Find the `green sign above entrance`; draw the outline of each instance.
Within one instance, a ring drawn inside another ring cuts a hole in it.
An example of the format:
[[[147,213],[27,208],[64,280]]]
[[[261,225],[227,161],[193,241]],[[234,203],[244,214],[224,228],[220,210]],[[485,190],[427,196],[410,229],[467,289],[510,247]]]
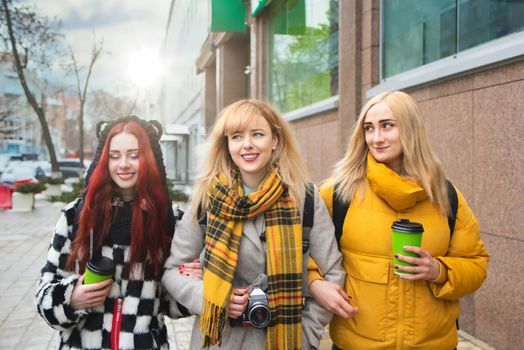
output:
[[[251,15],[254,16],[258,16],[271,0],[251,0]]]
[[[211,32],[246,32],[246,3],[242,0],[212,0],[211,7]]]

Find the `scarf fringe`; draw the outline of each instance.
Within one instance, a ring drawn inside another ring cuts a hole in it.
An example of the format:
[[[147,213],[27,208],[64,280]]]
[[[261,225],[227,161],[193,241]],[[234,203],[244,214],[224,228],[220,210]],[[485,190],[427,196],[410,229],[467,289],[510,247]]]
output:
[[[200,329],[204,336],[202,342],[202,347],[205,347],[215,345],[221,346],[222,340],[222,334],[226,324],[227,315],[227,311],[219,305],[212,303],[209,301],[204,299],[202,309],[202,313],[200,319]]]

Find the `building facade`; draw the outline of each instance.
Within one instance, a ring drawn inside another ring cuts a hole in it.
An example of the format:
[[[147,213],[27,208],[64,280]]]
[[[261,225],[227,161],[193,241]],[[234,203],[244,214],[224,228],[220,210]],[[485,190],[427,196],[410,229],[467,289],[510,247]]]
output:
[[[13,66],[12,54],[3,52],[0,55],[0,153],[19,154],[36,154],[40,153],[40,134],[38,126],[38,121],[29,117],[31,111]]]
[[[200,50],[191,64],[196,64],[195,79],[199,79],[200,92],[196,102],[201,130],[209,129],[222,107],[245,96],[267,99],[279,109],[294,128],[312,177],[317,183],[329,176],[333,165],[343,154],[352,126],[367,99],[383,91],[402,90],[412,95],[423,109],[432,142],[443,164],[448,178],[460,189],[478,217],[483,239],[492,257],[486,282],[480,290],[462,300],[461,329],[499,349],[513,349],[524,342],[523,321],[524,305],[520,300],[524,285],[518,262],[524,258],[524,215],[521,199],[524,195],[524,178],[521,174],[524,160],[522,153],[524,125],[521,114],[524,108],[524,1],[454,0],[432,1],[402,0],[290,0],[216,1],[209,1],[208,30],[199,42]],[[176,107],[189,108],[189,102]]]
[[[41,125],[34,111],[28,102],[25,94],[13,65],[12,53],[0,53],[0,153],[19,154],[26,154],[43,160],[49,158],[48,151],[43,139]],[[71,125],[75,125],[78,112],[78,100],[76,96],[69,96],[62,92],[51,92],[57,88],[43,84],[38,84],[34,72],[26,70],[26,78],[31,89],[37,97],[38,102],[42,104],[46,114],[46,119],[56,154],[59,158],[77,150],[78,134],[66,131],[71,129]],[[44,94],[41,90],[41,85],[47,87]],[[44,98],[45,103],[41,102]]]
[[[162,121],[165,126],[165,134],[161,140],[168,178],[178,182],[189,183],[195,175],[197,166],[197,155],[205,137],[205,130],[203,122],[202,102],[203,86],[203,76],[197,73],[195,62],[208,33],[209,13],[209,1],[173,0],[171,4],[162,52],[162,56],[166,66],[166,74],[162,84],[160,100],[160,112]]]

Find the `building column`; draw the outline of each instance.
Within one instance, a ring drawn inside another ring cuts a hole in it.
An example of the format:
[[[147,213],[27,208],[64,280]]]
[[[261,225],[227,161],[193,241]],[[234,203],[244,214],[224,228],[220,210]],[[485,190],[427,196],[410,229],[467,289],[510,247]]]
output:
[[[353,124],[358,116],[361,105],[361,47],[361,2],[357,0],[352,0],[348,1],[340,1],[339,6],[339,16],[347,20],[339,20],[339,112],[342,147],[346,147],[347,135]]]
[[[204,126],[206,135],[208,134],[216,119],[217,113],[217,91],[216,68],[216,64],[209,64],[204,70],[204,77],[203,100],[203,106]]]
[[[248,33],[235,33],[228,41],[224,43],[217,49],[216,54],[217,107],[218,112],[228,105],[238,100],[248,96],[248,77],[244,71],[249,64],[249,56],[250,50]]]

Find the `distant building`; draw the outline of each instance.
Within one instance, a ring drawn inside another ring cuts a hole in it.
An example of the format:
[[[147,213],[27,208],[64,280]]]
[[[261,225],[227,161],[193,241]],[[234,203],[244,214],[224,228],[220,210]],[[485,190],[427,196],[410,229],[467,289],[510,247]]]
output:
[[[79,128],[78,124],[79,102],[77,96],[70,92],[58,92],[50,95],[46,100],[46,119],[47,117],[49,127],[55,130],[59,141],[59,147],[55,148],[58,157],[64,157],[72,154],[76,155],[78,153],[79,143]],[[88,144],[84,144],[85,149],[90,148]]]
[[[0,153],[23,153],[38,154],[41,159],[48,159],[48,151],[42,137],[41,126],[35,113],[28,102],[13,65],[12,55],[8,53],[0,53]],[[75,119],[78,108],[78,100],[75,96],[71,97],[63,93],[49,93],[45,100],[46,118],[57,157],[63,156],[71,152],[76,152],[78,139],[78,135],[69,128],[72,124],[68,120]],[[40,93],[33,82],[31,72],[26,72],[26,77],[31,88],[37,99],[41,100]]]
[[[196,150],[220,109],[237,99],[248,97],[267,99],[279,109],[294,128],[312,177],[317,183],[328,177],[334,164],[343,154],[352,126],[366,100],[382,91],[399,89],[407,91],[418,101],[426,117],[431,139],[443,163],[448,178],[462,190],[478,217],[483,238],[492,256],[488,279],[480,291],[462,300],[461,328],[499,349],[513,349],[524,342],[522,330],[522,306],[518,299],[522,286],[518,261],[524,259],[524,213],[521,199],[524,195],[522,150],[524,146],[522,114],[524,104],[524,2],[509,0],[420,1],[416,0],[353,1],[325,0],[273,0],[243,1],[239,0],[172,1],[164,55],[173,62],[164,87],[164,122],[186,125],[189,136],[178,145],[188,142],[187,153],[177,153],[184,162],[172,164],[189,167],[187,182],[193,179]]]
[[[31,112],[30,107],[27,102],[26,98],[14,69],[12,57],[11,53],[0,53],[0,153],[24,154],[23,153],[40,154],[40,133],[37,124],[37,120],[29,117]]]
[[[195,63],[208,32],[208,25],[210,9],[208,1],[179,0],[181,1],[171,1],[171,5],[162,54],[168,68],[163,82],[160,101],[160,107],[162,119],[166,132],[161,140],[168,177],[178,182],[188,183],[192,181],[196,172],[198,150],[204,139],[205,135],[204,110],[202,109],[204,96],[204,77],[198,74]]]

